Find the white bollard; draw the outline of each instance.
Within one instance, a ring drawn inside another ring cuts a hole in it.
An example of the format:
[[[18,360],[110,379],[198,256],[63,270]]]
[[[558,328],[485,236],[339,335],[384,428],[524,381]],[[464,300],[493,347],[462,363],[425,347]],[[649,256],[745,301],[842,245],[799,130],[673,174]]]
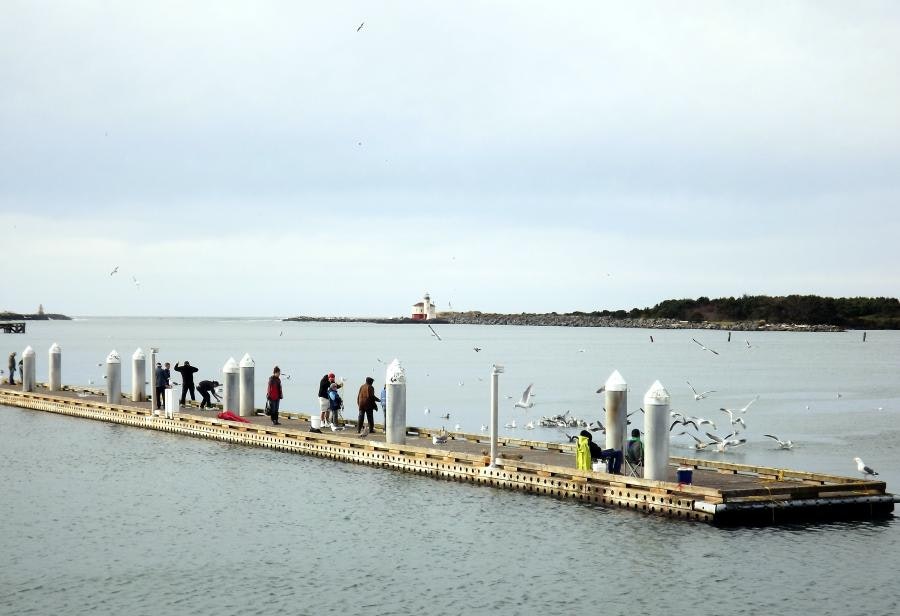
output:
[[[395,358],[386,369],[385,384],[385,390],[387,399],[385,417],[385,443],[406,445],[406,381],[405,370],[401,365],[399,360]]]
[[[644,479],[664,481],[668,480],[669,445],[670,395],[660,382],[656,381],[646,393],[644,397],[645,423],[644,448]]]
[[[255,363],[249,354],[245,354],[240,362],[239,368],[240,372],[239,399],[239,414],[241,417],[254,416],[255,412],[254,391]]]
[[[222,369],[223,375],[223,410],[235,413],[239,408],[239,384],[238,380],[239,368],[236,361],[232,356],[225,364]]]
[[[49,349],[49,364],[48,385],[49,391],[61,391],[61,349],[57,343],[53,343]]]
[[[146,357],[141,348],[138,348],[132,356],[132,401],[137,402],[142,402],[146,399],[145,392],[146,370]]]
[[[606,430],[606,449],[612,449],[623,451],[626,440],[627,430],[627,385],[623,376],[615,369],[605,383]]]
[[[499,455],[498,448],[499,424],[499,374],[504,372],[504,366],[493,364],[491,371],[490,410],[490,464],[493,468],[499,464],[498,459]]]
[[[35,353],[31,346],[27,346],[22,353],[22,368],[20,377],[23,392],[34,392],[36,380],[35,375]]]
[[[106,361],[107,383],[107,403],[118,404],[121,402],[121,360],[119,354],[113,349],[108,356]]]
[[[177,389],[173,388],[166,388],[164,395],[164,417],[170,419],[174,419],[174,415],[175,409],[180,409],[180,400]]]

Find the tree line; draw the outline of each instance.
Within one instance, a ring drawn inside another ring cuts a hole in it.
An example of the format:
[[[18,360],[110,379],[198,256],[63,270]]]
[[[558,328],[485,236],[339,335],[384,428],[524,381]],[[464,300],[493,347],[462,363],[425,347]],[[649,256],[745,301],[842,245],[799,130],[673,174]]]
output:
[[[900,301],[896,298],[881,297],[873,298],[862,297],[844,298],[821,297],[814,295],[758,296],[744,295],[740,297],[668,299],[648,308],[614,311],[606,310],[590,312],[591,315],[617,318],[666,318],[693,322],[762,321],[769,323],[780,323],[835,326],[858,329],[900,329]]]

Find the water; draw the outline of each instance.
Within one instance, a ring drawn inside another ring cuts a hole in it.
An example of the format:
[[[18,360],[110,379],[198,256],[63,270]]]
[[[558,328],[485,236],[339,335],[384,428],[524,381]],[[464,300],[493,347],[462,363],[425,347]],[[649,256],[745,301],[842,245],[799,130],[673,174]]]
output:
[[[0,555],[0,614],[496,613],[551,614],[590,610],[652,614],[781,613],[812,609],[821,614],[896,613],[895,576],[900,560],[898,522],[732,529],[664,520],[633,513],[334,462],[4,407],[0,409]],[[718,405],[741,406],[759,393],[760,397],[748,413],[747,447],[709,457],[853,475],[852,456],[861,455],[897,491],[900,387],[895,377],[900,355],[900,333],[871,331],[864,345],[858,332],[844,334],[736,333],[729,345],[724,332],[658,331],[623,330],[444,326],[440,343],[416,326],[334,325],[203,319],[93,319],[67,323],[29,323],[28,335],[1,339],[7,346],[31,344],[38,352],[38,379],[46,379],[46,349],[56,340],[63,348],[63,382],[85,382],[102,374],[101,362],[114,346],[126,359],[137,346],[157,345],[169,361],[188,359],[201,368],[200,377],[214,377],[229,356],[249,351],[259,365],[258,392],[274,361],[293,377],[285,383],[285,408],[309,411],[314,406],[317,381],[326,370],[346,376],[353,389],[368,373],[383,380],[383,361],[399,356],[409,370],[409,420],[434,425],[441,410],[473,432],[486,416],[490,363],[505,363],[501,392],[517,395],[532,380],[538,395],[531,416],[568,410],[589,418],[599,417],[600,398],[592,392],[617,368],[630,384],[629,407],[640,406],[642,394],[657,377],[673,394],[673,406],[719,419]],[[684,379],[717,391],[707,401],[693,402]],[[797,441],[793,451],[776,451],[762,434],[768,432]],[[718,357],[695,348],[692,336],[721,352]],[[692,454],[678,439],[673,454]],[[504,402],[501,420],[512,416],[511,402]]]

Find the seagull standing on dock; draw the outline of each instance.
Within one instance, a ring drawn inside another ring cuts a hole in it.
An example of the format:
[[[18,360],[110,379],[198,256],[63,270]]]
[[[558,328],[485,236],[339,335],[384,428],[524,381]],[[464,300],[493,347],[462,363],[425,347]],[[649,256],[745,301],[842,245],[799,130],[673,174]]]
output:
[[[521,397],[521,399],[514,404],[514,407],[527,409],[532,407],[535,405],[531,399],[533,397],[532,390],[533,384],[529,384],[524,391]]]
[[[700,401],[698,400],[705,399],[709,394],[717,392],[715,390],[709,390],[698,393],[692,384],[688,381],[686,381],[693,393],[695,401]]]
[[[701,349],[708,351],[716,355],[720,354],[716,351],[712,349],[707,347],[700,342],[693,338],[692,339],[693,342],[701,347]]]
[[[862,473],[866,476],[876,476],[880,474],[870,467],[865,464],[861,458],[855,456],[854,460],[857,464],[857,470]]]

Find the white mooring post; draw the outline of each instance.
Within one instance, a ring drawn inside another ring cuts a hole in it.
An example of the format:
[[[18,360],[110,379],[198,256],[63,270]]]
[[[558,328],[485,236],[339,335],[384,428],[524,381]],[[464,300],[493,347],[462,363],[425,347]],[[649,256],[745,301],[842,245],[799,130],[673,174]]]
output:
[[[223,375],[223,410],[234,413],[239,410],[239,385],[238,380],[239,368],[235,359],[232,356],[225,364],[222,369]]]
[[[49,363],[48,386],[50,392],[61,391],[61,349],[57,343],[53,343],[49,349]]]
[[[498,459],[499,455],[498,448],[499,418],[499,374],[504,372],[504,366],[493,364],[491,371],[490,410],[490,466],[495,467],[498,465]]]
[[[35,353],[31,346],[27,346],[22,353],[22,372],[20,376],[23,392],[33,392],[35,388],[35,384],[36,380],[35,375]]]
[[[146,357],[142,349],[138,348],[134,353],[132,357],[132,401],[137,402],[143,402],[145,398],[146,366]]]
[[[645,451],[644,478],[663,481],[668,480],[669,445],[670,395],[660,382],[656,381],[645,394],[644,398],[645,420]]]
[[[406,381],[405,370],[401,365],[398,359],[394,358],[386,370],[385,385],[386,399],[385,433],[386,443],[395,444],[406,444]]]
[[[605,382],[606,432],[606,449],[612,449],[623,451],[627,432],[627,385],[621,374],[616,369]]]
[[[106,359],[107,393],[107,402],[113,404],[117,404],[121,403],[121,360],[119,354],[113,349]]]
[[[240,374],[239,399],[239,416],[244,417],[255,415],[254,389],[255,367],[255,363],[249,354],[245,354],[240,362],[239,368]]]

